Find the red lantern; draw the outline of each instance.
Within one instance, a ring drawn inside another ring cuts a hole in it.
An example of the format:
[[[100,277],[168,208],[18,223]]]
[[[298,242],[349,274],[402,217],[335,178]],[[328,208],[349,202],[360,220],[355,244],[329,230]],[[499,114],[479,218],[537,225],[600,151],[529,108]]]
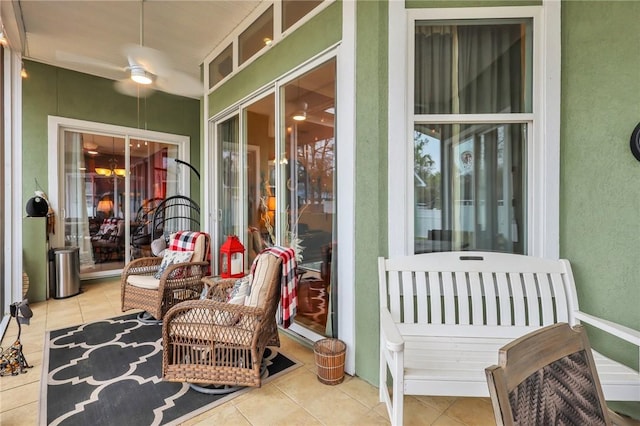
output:
[[[237,236],[233,235],[229,235],[226,241],[220,248],[220,261],[219,265],[220,269],[220,276],[223,278],[240,278],[244,276],[244,256],[245,248],[239,240]]]

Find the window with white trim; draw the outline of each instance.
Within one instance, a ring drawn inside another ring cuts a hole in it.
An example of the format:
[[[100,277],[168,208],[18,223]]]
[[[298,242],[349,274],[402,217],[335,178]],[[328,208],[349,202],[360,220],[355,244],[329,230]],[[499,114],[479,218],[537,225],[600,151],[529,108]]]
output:
[[[527,254],[528,146],[532,141],[533,115],[533,19],[529,17],[492,19],[412,19],[413,38],[407,43],[410,57],[408,106],[413,134],[413,146],[409,155],[413,164],[413,184],[408,190],[413,210],[413,249],[414,253],[457,250],[485,250]]]

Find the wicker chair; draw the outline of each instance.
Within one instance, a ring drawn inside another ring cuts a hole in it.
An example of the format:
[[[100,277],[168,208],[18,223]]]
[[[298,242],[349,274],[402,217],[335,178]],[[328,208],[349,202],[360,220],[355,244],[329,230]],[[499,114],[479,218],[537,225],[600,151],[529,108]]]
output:
[[[168,265],[158,278],[156,275],[163,265],[163,257],[145,257],[131,261],[123,270],[121,278],[121,306],[123,312],[132,309],[140,309],[147,312],[147,316],[141,315],[139,319],[145,319],[149,316],[156,320],[161,320],[165,313],[173,306],[186,300],[197,299],[201,294],[203,287],[202,279],[209,271],[210,236],[206,233],[189,231],[172,234],[170,240],[169,247],[182,246],[183,251],[190,248],[194,250],[190,261]],[[186,246],[178,242],[186,239],[191,241],[191,246]]]
[[[163,328],[163,378],[168,381],[190,382],[196,390],[212,393],[225,393],[225,386],[261,386],[262,377],[261,364],[266,346],[280,346],[276,321],[276,313],[280,298],[282,269],[282,259],[269,254],[261,254],[256,258],[250,294],[245,305],[227,303],[228,294],[236,279],[219,280],[209,291],[206,299],[183,302],[170,309],[164,317]],[[220,391],[208,390],[200,385],[217,385]]]
[[[541,329],[515,340],[499,350],[499,366],[491,366],[485,370],[497,425],[536,425],[559,424],[592,425],[631,424],[625,419],[607,408],[595,366],[586,331],[580,325],[572,327],[565,323],[559,323]]]

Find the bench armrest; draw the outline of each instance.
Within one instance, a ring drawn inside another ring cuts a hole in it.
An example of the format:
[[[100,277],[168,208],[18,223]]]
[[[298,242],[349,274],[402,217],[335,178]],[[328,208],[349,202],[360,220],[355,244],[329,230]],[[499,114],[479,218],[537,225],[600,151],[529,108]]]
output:
[[[640,347],[640,331],[635,330],[625,326],[579,311],[575,311],[574,314],[575,318],[593,326],[621,339],[625,340],[639,347]]]
[[[388,310],[384,308],[380,308],[380,326],[382,335],[386,343],[387,349],[394,352],[399,352],[404,350],[404,341]]]

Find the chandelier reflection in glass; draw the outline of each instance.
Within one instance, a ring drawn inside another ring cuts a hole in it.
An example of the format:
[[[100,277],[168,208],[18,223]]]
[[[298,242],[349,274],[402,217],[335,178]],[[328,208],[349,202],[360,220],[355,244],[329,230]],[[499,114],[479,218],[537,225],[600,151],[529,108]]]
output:
[[[113,156],[108,160],[109,168],[96,167],[94,170],[96,174],[101,176],[118,178],[119,177],[124,177],[126,174],[126,170],[122,168],[118,168],[118,163],[115,157],[115,138],[112,138],[112,142],[113,146],[112,151],[114,156]]]

